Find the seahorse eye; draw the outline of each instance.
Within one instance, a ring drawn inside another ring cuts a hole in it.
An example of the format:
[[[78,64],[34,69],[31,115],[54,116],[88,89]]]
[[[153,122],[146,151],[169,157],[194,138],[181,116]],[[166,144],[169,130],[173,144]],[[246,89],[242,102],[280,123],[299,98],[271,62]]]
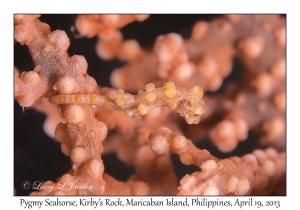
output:
[[[183,105],[186,103],[186,99],[182,99],[177,103]]]

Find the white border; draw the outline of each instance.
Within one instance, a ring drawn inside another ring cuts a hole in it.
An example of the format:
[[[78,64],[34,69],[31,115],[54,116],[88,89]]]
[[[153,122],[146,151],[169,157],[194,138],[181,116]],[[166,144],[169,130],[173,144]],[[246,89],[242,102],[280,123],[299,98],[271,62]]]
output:
[[[287,161],[287,197],[258,197],[262,200],[275,199],[281,202],[281,209],[298,206],[298,195],[299,183],[298,176],[299,168],[298,159],[300,154],[298,150],[299,140],[298,134],[299,128],[299,108],[300,106],[298,98],[300,89],[299,82],[299,20],[300,18],[296,1],[259,1],[255,0],[249,1],[195,1],[165,1],[153,0],[148,2],[142,1],[102,1],[98,0],[72,1],[60,1],[62,0],[42,1],[33,0],[22,1],[18,0],[4,3],[1,6],[1,13],[0,24],[1,28],[0,37],[1,48],[0,53],[2,64],[1,68],[2,75],[0,85],[1,96],[2,100],[0,112],[1,120],[1,140],[2,144],[1,161],[1,177],[0,182],[1,208],[6,209],[13,206],[16,209],[25,209],[20,204],[20,199],[24,198],[29,200],[34,198],[28,197],[13,197],[13,89],[13,14],[18,13],[125,13],[131,12],[136,13],[287,13]],[[80,199],[77,197],[61,197],[65,200]],[[35,197],[34,200],[43,200],[47,197]],[[236,197],[226,198],[222,197],[219,199],[226,199],[235,200]],[[121,209],[131,209],[131,207],[125,207]],[[55,207],[58,209],[62,209],[66,207]],[[157,197],[155,198],[165,199],[165,197]],[[217,207],[213,209],[221,209]]]

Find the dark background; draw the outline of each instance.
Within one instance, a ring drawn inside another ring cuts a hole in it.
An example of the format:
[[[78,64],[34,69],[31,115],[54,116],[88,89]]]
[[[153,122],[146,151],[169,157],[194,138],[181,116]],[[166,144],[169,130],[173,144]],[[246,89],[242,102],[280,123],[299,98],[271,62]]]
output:
[[[43,131],[43,124],[46,116],[32,109],[23,109],[15,100],[14,105],[14,187],[16,191],[16,195],[28,195],[33,189],[26,190],[22,188],[22,182],[27,181],[32,183],[35,181],[45,181],[50,180],[54,181],[70,170],[71,167],[69,158],[62,153],[58,142],[48,137]],[[71,43],[68,52],[70,56],[75,54],[84,56],[88,63],[88,74],[97,80],[98,85],[103,86],[111,87],[109,76],[113,69],[123,66],[125,63],[114,59],[110,61],[104,61],[97,57],[95,50],[95,46],[98,38],[79,38],[79,35],[75,28],[75,23],[76,15],[71,14],[65,15],[56,15],[48,14],[40,16],[40,20],[50,25],[52,31],[58,29],[63,30],[67,33]],[[144,48],[151,48],[156,38],[160,35],[174,32],[179,34],[184,38],[189,38],[193,24],[199,20],[210,20],[221,15],[195,15],[191,14],[187,15],[160,15],[156,14],[151,16],[143,22],[135,22],[128,25],[121,29],[124,39],[137,39],[140,45]],[[115,154],[109,154],[103,156],[105,168],[105,172],[120,180],[125,181],[134,171],[134,167],[129,167],[118,160]],[[248,140],[240,143],[236,150],[230,153],[226,154],[219,153],[217,149],[206,139],[198,143],[197,146],[208,149],[212,154],[220,158],[229,157],[235,155],[240,156],[253,150],[255,142]],[[34,65],[26,47],[16,43],[14,45],[14,66],[21,71],[29,71],[34,69]],[[176,172],[179,181],[185,174],[200,170],[196,167],[183,165],[177,156],[172,155],[172,160],[176,168]],[[223,88],[230,80],[238,80],[240,75],[241,65],[235,59],[232,72],[224,81]],[[253,139],[250,131],[249,138]]]

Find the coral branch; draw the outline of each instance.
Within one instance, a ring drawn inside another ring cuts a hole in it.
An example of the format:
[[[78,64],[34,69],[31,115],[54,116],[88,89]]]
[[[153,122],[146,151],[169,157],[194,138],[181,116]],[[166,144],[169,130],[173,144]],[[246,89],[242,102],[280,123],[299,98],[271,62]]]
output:
[[[88,94],[93,92],[97,85],[94,79],[87,75],[87,63],[84,57],[75,55],[70,58],[68,55],[67,50],[70,44],[69,39],[64,31],[58,31],[51,32],[50,27],[46,24],[41,22],[37,19],[40,15],[15,15],[15,38],[19,43],[27,45],[35,65],[35,70],[28,72],[23,72],[20,76],[16,71],[15,76],[15,97],[19,102],[21,106],[29,107],[38,99],[43,96],[47,97],[52,89],[57,80],[64,77],[69,77],[66,79],[62,79],[61,84],[67,85],[69,79],[78,81],[78,91],[82,93]],[[62,87],[62,92],[70,93],[67,87]]]
[[[151,27],[152,15],[78,15],[75,24],[81,36],[91,37],[98,36],[96,52],[102,59],[100,77],[104,74],[105,63],[117,63],[114,70],[109,74],[113,88],[100,87],[94,78],[87,74],[88,62],[83,56],[73,54],[69,46],[79,40],[76,34],[69,36],[62,30],[51,31],[50,26],[40,21],[38,15],[14,15],[15,47],[27,46],[34,65],[27,73],[20,64],[15,66],[14,73],[15,84],[14,93],[15,100],[23,107],[32,107],[48,115],[44,128],[48,135],[54,137],[60,144],[61,151],[70,159],[70,165],[64,172],[59,172],[53,177],[46,176],[45,180],[57,180],[44,182],[39,191],[26,193],[33,195],[268,195],[285,195],[285,163],[286,83],[285,18],[275,15],[232,15],[218,16],[211,21],[198,20],[186,35],[187,27],[176,31],[171,30],[158,35],[151,48],[144,45],[141,40],[124,39],[131,36],[127,34],[125,26],[135,21],[143,22],[135,25]],[[113,153],[122,166],[132,171],[120,179],[120,168],[104,158]],[[24,153],[15,151],[17,162],[32,164],[31,154]],[[18,143],[16,149],[23,145],[31,147],[31,142],[23,142],[23,135]],[[179,166],[184,167],[194,165],[195,169],[191,171],[177,170]],[[30,135],[42,146],[45,142],[38,139],[40,135]],[[175,164],[176,160],[170,153],[179,156],[179,164]],[[22,179],[23,174],[16,170],[18,180]],[[111,173],[110,168],[116,169],[117,174]],[[20,189],[15,185],[17,195]],[[240,63],[242,68],[235,69]],[[150,32],[146,30],[147,38]],[[36,150],[31,148],[30,153]],[[16,133],[21,129],[15,129]]]
[[[218,159],[209,154],[208,150],[203,150],[197,149],[191,141],[180,135],[173,135],[170,129],[163,127],[151,133],[149,137],[152,149],[158,153],[165,153],[170,151],[180,156],[180,159],[183,164],[188,165],[193,164],[198,166],[201,170],[201,172],[196,172],[190,175],[184,176],[181,180],[178,195],[254,195],[269,194],[273,193],[276,188],[280,183],[282,177],[284,177],[285,169],[285,153],[277,153],[277,151],[271,148],[264,150],[256,150],[251,154],[244,155],[242,158],[238,157],[232,157],[224,160]]]

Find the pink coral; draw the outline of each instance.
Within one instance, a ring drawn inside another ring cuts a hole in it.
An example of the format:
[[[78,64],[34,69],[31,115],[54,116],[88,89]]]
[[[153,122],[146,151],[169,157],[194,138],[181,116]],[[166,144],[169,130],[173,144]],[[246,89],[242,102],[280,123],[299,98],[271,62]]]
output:
[[[39,15],[16,15],[14,20],[16,48],[24,49],[19,44],[27,46],[34,65],[24,71],[24,66],[16,64],[15,73],[15,98],[22,107],[34,107],[48,116],[46,123],[47,132],[58,140],[61,152],[70,158],[71,164],[58,174],[44,179],[43,188],[31,195],[225,195],[258,195],[285,194],[285,18],[275,15],[228,15],[209,20],[198,20],[191,29],[191,34],[184,37],[177,31],[170,31],[159,34],[151,49],[135,40],[126,38],[126,25],[136,20],[145,22],[137,23],[138,27],[149,24],[153,16],[143,15],[79,15],[76,20],[76,28],[82,36],[92,37],[97,35],[96,53],[103,59],[118,59],[127,63],[118,63],[118,67],[110,75],[112,86],[117,89],[100,87],[108,85],[105,68],[108,62],[99,64],[100,80],[93,71],[94,66],[82,56],[75,54],[69,46],[79,41],[59,29],[51,31],[49,26],[41,21]],[[121,180],[109,174],[109,168],[117,169],[116,177],[120,174],[121,169],[105,160],[106,155],[116,154],[117,158],[124,163],[123,168],[131,167],[132,173]],[[181,174],[175,173],[177,167],[170,152],[177,155],[183,165],[195,165],[197,169]],[[234,57],[238,58],[243,67],[238,79],[233,79],[232,66]],[[30,155],[20,152],[16,157],[17,167],[30,161]],[[245,143],[250,144],[250,148],[236,156],[228,153]],[[208,141],[202,141],[208,137],[215,146],[221,152],[210,155]],[[70,188],[72,183],[82,188],[67,191],[59,185],[63,182]],[[15,140],[16,148],[22,151],[22,141]],[[195,145],[207,146],[207,149],[198,149]],[[22,178],[17,168],[18,181]],[[49,186],[54,186],[54,190],[50,190]],[[49,98],[50,103],[42,97]],[[179,16],[183,19],[189,16]],[[53,124],[58,124],[54,130]]]

